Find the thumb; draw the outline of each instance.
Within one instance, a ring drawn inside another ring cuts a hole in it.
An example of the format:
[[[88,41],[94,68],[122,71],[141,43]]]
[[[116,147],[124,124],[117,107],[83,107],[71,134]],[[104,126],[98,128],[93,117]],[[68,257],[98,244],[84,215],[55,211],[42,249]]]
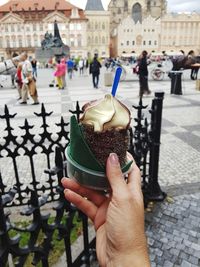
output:
[[[113,194],[117,193],[123,189],[125,190],[126,186],[126,183],[123,176],[120,165],[119,160],[117,154],[113,153],[111,153],[108,158],[107,160],[106,169],[107,178],[108,178],[111,188],[113,192]]]

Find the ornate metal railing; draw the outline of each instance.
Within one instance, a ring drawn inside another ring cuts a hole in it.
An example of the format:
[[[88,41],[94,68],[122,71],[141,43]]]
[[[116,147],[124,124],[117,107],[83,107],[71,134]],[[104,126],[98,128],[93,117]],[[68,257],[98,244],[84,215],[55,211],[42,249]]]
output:
[[[23,125],[19,127],[23,133],[18,135],[12,125],[13,120],[17,114],[10,114],[6,105],[4,112],[0,117],[5,124],[4,135],[0,140],[0,163],[11,159],[9,168],[13,170],[13,177],[5,177],[0,175],[0,266],[6,266],[10,254],[16,267],[24,266],[29,255],[33,253],[33,266],[40,262],[44,267],[49,266],[49,255],[52,248],[53,235],[57,232],[57,238],[64,241],[66,257],[66,266],[74,267],[83,266],[91,266],[91,262],[95,259],[95,238],[89,243],[88,232],[88,218],[77,210],[73,205],[65,200],[61,183],[62,176],[67,176],[65,155],[64,151],[69,141],[68,121],[66,124],[62,116],[59,123],[56,122],[57,132],[50,131],[48,121],[53,112],[48,113],[43,104],[40,113],[34,114],[42,120],[40,130],[29,123],[26,118]],[[135,125],[130,130],[131,141],[129,150],[133,155],[142,173],[142,185],[146,204],[150,200],[163,200],[167,194],[162,192],[158,180],[159,153],[162,113],[162,106],[164,93],[155,93],[150,112],[149,119],[144,116],[144,110],[147,110],[147,106],[143,106],[141,98],[138,106],[133,106],[137,111],[137,118],[135,118]],[[83,249],[80,254],[76,259],[72,260],[70,237],[71,232],[74,227],[73,220],[76,213],[82,222],[83,228]],[[29,224],[25,227],[20,228],[11,221],[8,211],[8,207],[14,207],[21,206],[21,216],[26,216]],[[41,177],[37,177],[38,159],[34,160],[37,155],[41,155],[46,177],[40,181]],[[25,165],[29,165],[29,180],[27,181],[22,179],[20,167]],[[20,237],[21,233],[28,233],[29,237],[25,247],[20,246]],[[49,222],[50,214],[44,215],[42,209],[48,205],[48,210],[54,210],[54,215],[53,222]],[[77,103],[75,111],[69,111],[76,115],[78,120],[82,111]],[[41,231],[44,233],[42,240],[38,243],[39,236]],[[14,237],[10,235],[11,230],[15,230]],[[36,133],[32,133],[36,128]]]

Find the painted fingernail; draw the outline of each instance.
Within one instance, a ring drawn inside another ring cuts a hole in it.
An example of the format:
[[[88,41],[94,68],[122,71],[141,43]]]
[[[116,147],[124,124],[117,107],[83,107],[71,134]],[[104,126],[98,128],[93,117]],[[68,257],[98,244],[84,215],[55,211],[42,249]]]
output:
[[[110,161],[112,165],[118,165],[119,164],[119,160],[117,154],[114,153],[110,153],[109,158]]]

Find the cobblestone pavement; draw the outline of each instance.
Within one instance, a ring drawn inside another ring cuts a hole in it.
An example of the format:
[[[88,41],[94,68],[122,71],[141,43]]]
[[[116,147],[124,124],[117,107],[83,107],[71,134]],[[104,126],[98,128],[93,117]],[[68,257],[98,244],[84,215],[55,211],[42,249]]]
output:
[[[164,267],[179,266],[185,267],[200,266],[200,91],[195,91],[195,81],[188,80],[189,74],[186,70],[183,76],[183,95],[180,96],[170,95],[170,81],[166,75],[164,81],[149,81],[149,85],[152,92],[151,96],[144,97],[144,103],[151,105],[152,96],[156,90],[163,90],[165,93],[161,142],[159,174],[159,180],[163,191],[167,192],[173,199],[172,203],[164,202],[155,205],[151,213],[146,213],[146,229],[150,251],[152,266],[160,266]],[[68,120],[70,115],[68,110],[75,108],[77,99],[82,104],[90,100],[100,98],[107,92],[110,92],[110,87],[104,87],[103,74],[101,76],[100,87],[98,90],[92,88],[91,76],[85,75],[81,77],[76,73],[71,82],[67,79],[68,89],[59,91],[56,87],[50,88],[48,86],[52,79],[52,70],[45,70],[39,70],[38,85],[38,90],[40,102],[44,102],[48,112],[54,110],[52,118],[49,122],[50,127],[56,132],[55,122],[58,122],[61,114]],[[40,106],[30,106],[31,98],[27,106],[20,105],[17,101],[17,93],[15,89],[10,89],[10,80],[5,80],[3,84],[5,87],[0,89],[1,96],[0,101],[0,114],[2,114],[4,104],[7,104],[12,113],[18,113],[13,125],[16,127],[22,124],[25,117],[29,119],[31,123],[37,125],[34,131],[38,134],[40,123],[39,119],[34,116],[32,112],[39,112]],[[135,75],[132,80],[120,83],[117,94],[117,97],[125,102],[130,108],[132,113],[132,117],[135,117],[135,110],[130,106],[138,104],[138,81]],[[12,180],[13,171],[9,167],[10,161],[1,158],[0,165],[2,177],[5,177],[5,183],[12,185],[13,179]],[[45,177],[42,173],[44,168],[39,157],[38,160],[38,177],[45,182]],[[24,182],[27,181],[29,174],[26,165],[26,161],[23,161],[22,177]],[[0,137],[5,136],[3,130],[5,125],[0,120]],[[15,134],[20,134],[21,129],[17,128]]]

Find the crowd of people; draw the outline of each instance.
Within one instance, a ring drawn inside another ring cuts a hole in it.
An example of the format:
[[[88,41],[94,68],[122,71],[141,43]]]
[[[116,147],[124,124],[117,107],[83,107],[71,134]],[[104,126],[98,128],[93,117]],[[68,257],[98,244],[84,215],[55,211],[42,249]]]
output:
[[[54,58],[50,59],[48,63],[54,68],[53,74],[54,78],[52,83],[57,85],[58,89],[64,89],[67,87],[66,80],[67,73],[70,80],[73,78],[75,72],[79,73],[79,76],[87,75],[91,74],[92,78],[92,85],[96,90],[99,86],[99,80],[100,72],[102,65],[101,61],[98,57],[98,54],[94,54],[94,58],[70,58],[72,57]],[[39,104],[37,90],[36,86],[37,74],[37,70],[38,62],[34,57],[32,60],[28,59],[28,55],[26,53],[23,61],[18,64],[17,68],[16,75],[11,75],[12,79],[12,86],[17,85],[18,93],[19,95],[18,100],[21,100],[20,104],[27,104],[28,93],[33,100],[33,104],[35,105]],[[139,96],[141,97],[146,94],[148,95],[151,94],[148,83],[148,66],[151,62],[151,54],[148,54],[147,51],[142,51],[141,55],[134,59],[134,64],[136,65],[134,68],[135,72],[138,76],[139,80]],[[172,71],[180,69],[189,68],[191,69],[191,73],[190,77],[193,81],[197,79],[199,67],[194,65],[197,62],[195,54],[193,50],[191,50],[185,55],[184,51],[181,50],[181,55],[173,56],[169,59],[172,61],[173,65]],[[104,64],[107,71],[114,66],[120,66],[122,62],[118,59],[107,58],[109,59],[105,59]],[[160,58],[159,62],[165,59]]]

